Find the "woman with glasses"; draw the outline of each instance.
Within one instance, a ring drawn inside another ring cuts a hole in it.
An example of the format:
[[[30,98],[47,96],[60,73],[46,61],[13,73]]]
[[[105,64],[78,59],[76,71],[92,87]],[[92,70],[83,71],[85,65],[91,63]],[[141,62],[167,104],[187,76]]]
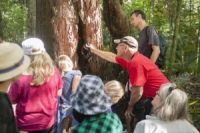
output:
[[[188,104],[188,98],[185,92],[179,89],[177,89],[175,84],[171,83],[167,83],[167,84],[162,85],[160,89],[157,93],[152,102],[153,107],[151,116],[146,115],[146,120],[144,120],[138,123],[135,128],[134,133],[199,133],[195,127],[190,123],[190,120],[188,116],[188,107],[187,102]]]

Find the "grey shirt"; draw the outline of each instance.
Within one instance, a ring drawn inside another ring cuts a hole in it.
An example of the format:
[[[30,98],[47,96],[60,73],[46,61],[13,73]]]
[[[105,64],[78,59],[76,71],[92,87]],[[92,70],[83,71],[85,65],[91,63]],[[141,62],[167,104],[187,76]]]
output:
[[[153,27],[151,26],[147,26],[140,32],[139,41],[139,52],[149,58],[150,58],[150,57],[152,53],[152,45],[154,45],[159,46],[160,44],[159,37],[157,33]]]

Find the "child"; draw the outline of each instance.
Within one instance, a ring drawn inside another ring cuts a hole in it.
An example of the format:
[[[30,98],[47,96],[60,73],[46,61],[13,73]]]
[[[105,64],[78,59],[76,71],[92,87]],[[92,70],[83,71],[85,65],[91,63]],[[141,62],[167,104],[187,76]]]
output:
[[[124,90],[120,82],[115,80],[114,80],[107,82],[105,85],[105,90],[106,94],[110,96],[112,100],[112,103],[115,104],[117,103],[124,94]]]
[[[74,94],[76,90],[82,75],[80,71],[78,70],[72,70],[73,68],[73,64],[70,58],[66,55],[60,55],[58,59],[58,66],[62,74],[62,78],[64,83],[64,86],[62,90],[61,95],[59,99],[59,102],[57,116],[57,125],[56,132],[59,133],[63,130],[69,128],[70,126],[70,118],[72,118],[72,108],[70,100],[70,96],[73,92]]]
[[[1,42],[3,43],[0,43],[0,86],[0,127],[1,133],[18,133],[17,126],[16,126],[14,114],[12,108],[11,102],[8,96],[7,91],[7,90],[12,82],[16,80],[22,72],[26,70],[30,63],[30,59],[28,56],[24,55],[24,53],[20,46],[16,44],[5,42]]]
[[[50,132],[53,128],[55,121],[56,117],[55,117],[58,100],[58,90],[63,87],[63,83],[61,77],[57,68],[53,65],[53,61],[45,50],[44,45],[41,39],[35,38],[30,38],[22,41],[22,46],[25,54],[29,56],[31,60],[31,64],[24,73],[20,75],[19,79],[12,83],[9,92],[9,97],[12,103],[16,105],[16,117],[18,128],[22,131],[26,131],[30,133],[34,132],[38,132],[43,133]]]

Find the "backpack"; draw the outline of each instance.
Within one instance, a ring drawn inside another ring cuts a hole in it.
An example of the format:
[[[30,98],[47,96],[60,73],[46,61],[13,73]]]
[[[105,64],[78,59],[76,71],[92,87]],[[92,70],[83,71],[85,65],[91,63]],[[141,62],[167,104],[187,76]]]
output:
[[[165,64],[165,60],[167,47],[167,43],[165,38],[163,34],[158,33],[156,29],[154,27],[154,29],[156,32],[159,38],[160,46],[160,53],[158,58],[157,59],[156,64],[159,68],[163,68]],[[149,27],[148,25],[146,29],[146,34],[148,38],[148,36],[147,31]]]

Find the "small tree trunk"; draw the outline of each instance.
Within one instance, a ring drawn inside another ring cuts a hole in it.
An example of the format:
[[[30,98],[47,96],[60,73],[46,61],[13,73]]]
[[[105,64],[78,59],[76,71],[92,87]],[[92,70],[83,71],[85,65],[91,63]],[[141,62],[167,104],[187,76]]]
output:
[[[174,23],[173,36],[172,40],[172,44],[170,48],[170,54],[169,58],[170,56],[169,60],[170,59],[169,69],[171,72],[171,69],[175,62],[176,61],[177,43],[179,32],[180,15],[181,10],[182,0],[177,0],[176,3],[176,9]]]
[[[28,15],[27,23],[28,27],[27,25],[28,29],[27,37],[28,36],[35,36],[36,34],[36,1],[34,0],[27,0]]]
[[[52,8],[49,1],[45,0],[37,0],[36,3],[36,36],[40,38],[44,41],[45,45],[45,47],[47,51],[54,60],[54,52],[53,41],[54,43],[53,36],[53,31],[51,22],[52,14],[51,10]]]
[[[0,40],[3,39],[3,30],[2,17],[2,11],[0,9]]]

